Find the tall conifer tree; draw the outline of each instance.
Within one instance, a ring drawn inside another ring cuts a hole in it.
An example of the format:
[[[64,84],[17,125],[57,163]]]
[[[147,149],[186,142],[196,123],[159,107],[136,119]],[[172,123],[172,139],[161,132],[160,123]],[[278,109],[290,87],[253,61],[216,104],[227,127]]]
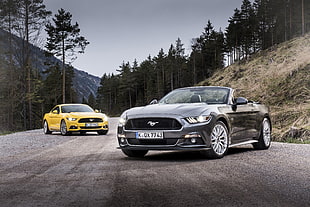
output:
[[[66,82],[65,84],[66,76],[65,68],[66,63],[71,64],[76,58],[76,53],[84,53],[85,48],[89,43],[84,37],[80,35],[80,31],[79,26],[77,22],[75,24],[71,24],[72,15],[68,11],[67,13],[64,9],[60,9],[53,19],[54,25],[49,22],[46,26],[46,31],[48,35],[46,47],[48,51],[57,56],[61,56],[62,62],[62,99],[64,104],[66,101]]]

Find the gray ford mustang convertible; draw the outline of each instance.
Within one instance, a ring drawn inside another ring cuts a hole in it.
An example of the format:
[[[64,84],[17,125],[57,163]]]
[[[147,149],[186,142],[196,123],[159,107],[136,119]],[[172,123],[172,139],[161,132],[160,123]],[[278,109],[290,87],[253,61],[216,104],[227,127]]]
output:
[[[233,96],[234,90],[230,88],[226,87],[200,86],[202,87],[193,87],[181,88],[174,90],[166,95],[158,102],[155,100],[149,105],[142,107],[137,107],[127,110],[122,114],[119,122],[117,135],[120,149],[129,157],[143,157],[150,150],[199,150],[205,155],[211,158],[221,158],[226,154],[229,147],[245,144],[252,144],[255,149],[268,149],[271,142],[271,122],[268,108],[262,104],[250,101],[242,97],[236,98]]]

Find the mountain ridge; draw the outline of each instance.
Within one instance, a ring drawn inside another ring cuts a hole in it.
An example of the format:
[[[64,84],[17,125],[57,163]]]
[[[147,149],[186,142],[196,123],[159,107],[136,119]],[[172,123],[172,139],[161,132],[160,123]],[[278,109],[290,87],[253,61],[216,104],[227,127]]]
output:
[[[90,94],[93,94],[96,98],[97,90],[100,84],[100,78],[94,75],[92,75],[85,71],[73,67],[74,72],[73,83],[73,88],[77,95],[78,102],[82,102],[84,98],[87,100]],[[34,45],[30,44],[30,48],[32,53],[32,65],[37,69],[38,69],[43,78],[46,75],[42,73],[47,70],[48,66],[45,65],[44,62],[49,59],[49,61],[53,63],[57,63],[61,64],[61,61],[54,56],[50,57],[45,57],[45,51],[38,47]],[[6,40],[9,34],[9,33],[1,29],[0,30],[0,45],[2,50],[0,50],[0,55],[4,56],[8,49],[8,44]],[[14,41],[18,43],[22,41],[19,37],[13,36]],[[20,47],[21,44],[15,44],[14,50],[21,50]]]

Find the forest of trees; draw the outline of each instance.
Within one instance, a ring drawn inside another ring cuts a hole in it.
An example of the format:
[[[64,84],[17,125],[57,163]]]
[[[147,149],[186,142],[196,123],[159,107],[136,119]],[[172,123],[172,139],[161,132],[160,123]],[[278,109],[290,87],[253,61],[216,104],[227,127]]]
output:
[[[75,93],[72,87],[72,80],[74,75],[70,60],[75,53],[82,53],[88,43],[84,37],[79,35],[80,30],[78,23],[72,24],[71,21],[72,15],[62,9],[58,10],[58,14],[50,20],[52,13],[47,10],[42,0],[0,0],[0,38],[6,43],[0,49],[0,131],[13,131],[37,128],[41,127],[41,121],[43,113],[49,111],[53,105],[61,103],[72,102],[76,102]],[[43,61],[47,69],[44,71],[37,66],[38,58],[38,53],[44,53],[46,56]],[[63,61],[52,61],[51,55],[60,56]],[[42,40],[42,33],[43,29],[47,32],[48,36],[47,40]],[[38,51],[33,45],[39,46],[40,48],[45,47],[45,51]]]
[[[159,48],[158,55],[153,57],[149,56],[139,64],[135,59],[131,62],[123,62],[115,74],[103,74],[96,98],[92,93],[84,102],[96,108],[101,109],[109,115],[117,115],[127,108],[146,104],[155,98],[160,98],[170,91],[176,88],[194,85],[211,76],[215,70],[219,70],[227,65],[250,58],[252,54],[295,37],[303,35],[310,31],[310,0],[240,0],[240,8],[235,9],[228,21],[228,25],[224,30],[216,31],[210,21],[208,21],[200,36],[192,39],[190,53],[186,55],[182,40],[176,37],[176,41],[167,47],[167,52]],[[31,129],[41,127],[42,114],[50,109],[53,105],[66,102],[76,102],[72,84],[73,72],[71,63],[75,58],[68,54],[81,53],[89,43],[85,38],[79,35],[80,30],[77,23],[71,24],[71,14],[61,9],[52,18],[52,13],[46,9],[43,0],[0,0],[0,29],[5,32],[0,38],[4,38],[8,46],[4,48],[0,45],[0,131],[9,131]],[[51,55],[59,56],[63,62],[46,62],[47,71],[40,73],[34,62],[35,56],[30,44],[45,48],[47,57]],[[42,39],[42,33],[44,29],[48,35],[47,39]]]
[[[303,35],[310,30],[310,0],[242,0],[240,9],[236,8],[228,21],[228,25],[225,31],[216,31],[209,20],[201,35],[197,38],[193,38],[191,48],[191,53],[185,56],[183,44],[179,38],[169,48],[168,53],[165,53],[163,49],[160,49],[158,55],[154,57],[149,57],[139,64],[135,59],[133,62],[123,62],[120,67],[117,74],[104,74],[101,80],[101,86],[99,87],[96,102],[92,104],[99,108],[105,109],[108,114],[115,115],[128,108],[147,104],[154,98],[160,98],[171,90],[180,87],[192,86],[209,77],[217,70],[239,61],[245,60],[255,53],[295,37]]]

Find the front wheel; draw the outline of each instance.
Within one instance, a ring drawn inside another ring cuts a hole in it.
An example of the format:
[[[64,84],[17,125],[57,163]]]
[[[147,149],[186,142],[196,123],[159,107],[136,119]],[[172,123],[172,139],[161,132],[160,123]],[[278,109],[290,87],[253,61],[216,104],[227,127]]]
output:
[[[225,124],[223,122],[219,121],[218,121],[213,128],[211,132],[210,139],[211,137],[211,145],[210,149],[206,151],[203,151],[201,152],[209,158],[211,158],[216,159],[224,157],[228,150],[228,137],[229,137],[227,128]]]
[[[147,154],[148,150],[134,150],[122,149],[123,153],[129,157],[143,157]]]
[[[60,127],[60,131],[63,136],[68,135],[69,135],[69,131],[68,133],[66,122],[63,120],[62,119]]]
[[[43,126],[44,135],[45,134],[50,134],[53,132],[49,130],[48,122],[45,120]]]
[[[269,120],[270,119],[264,118],[263,120],[261,129],[260,134],[258,141],[258,142],[253,144],[254,149],[262,150],[267,149],[270,147],[271,141],[271,124]]]

